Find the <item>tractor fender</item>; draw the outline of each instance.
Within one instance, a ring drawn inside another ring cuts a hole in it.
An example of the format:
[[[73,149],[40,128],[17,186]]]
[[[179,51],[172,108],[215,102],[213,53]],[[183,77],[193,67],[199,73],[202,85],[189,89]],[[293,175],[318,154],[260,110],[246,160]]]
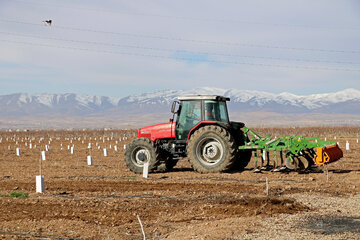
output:
[[[209,125],[216,125],[222,127],[226,129],[228,129],[228,128],[225,124],[215,121],[202,121],[200,122],[192,128],[189,132],[186,142],[188,142],[193,133],[198,129],[204,126]]]

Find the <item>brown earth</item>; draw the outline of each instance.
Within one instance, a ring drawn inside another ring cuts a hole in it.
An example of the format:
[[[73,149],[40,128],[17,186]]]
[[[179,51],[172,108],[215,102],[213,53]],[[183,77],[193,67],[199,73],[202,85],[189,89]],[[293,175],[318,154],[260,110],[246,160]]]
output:
[[[328,174],[320,168],[304,172],[289,172],[277,173],[271,172],[253,173],[254,159],[244,171],[231,173],[202,174],[192,171],[186,159],[181,160],[172,172],[150,174],[148,179],[130,172],[123,162],[124,144],[128,144],[134,137],[134,131],[52,131],[0,133],[0,239],[143,239],[140,223],[141,222],[147,239],[336,239],[360,239],[360,161],[359,157],[360,145],[356,140],[360,133],[360,128],[347,128],[302,128],[280,129],[255,129],[262,134],[269,133],[276,135],[303,135],[327,137],[328,140],[336,138],[344,152],[344,157],[340,160],[328,165]],[[40,162],[42,175],[44,175],[46,189],[45,193],[36,193],[35,175],[40,175]],[[44,161],[40,160],[40,152],[45,150],[45,145],[51,146]],[[28,198],[10,197],[14,192],[28,193]],[[87,166],[87,154],[93,157],[93,166]],[[265,193],[266,177],[269,182],[269,197]],[[345,150],[345,141],[350,142],[350,151]],[[68,146],[74,145],[74,154],[69,153]],[[109,156],[103,157],[103,148],[107,148]],[[21,156],[16,156],[16,147],[21,148]],[[28,148],[31,140],[32,149]],[[92,148],[87,148],[90,141]],[[118,151],[113,150],[116,144]]]

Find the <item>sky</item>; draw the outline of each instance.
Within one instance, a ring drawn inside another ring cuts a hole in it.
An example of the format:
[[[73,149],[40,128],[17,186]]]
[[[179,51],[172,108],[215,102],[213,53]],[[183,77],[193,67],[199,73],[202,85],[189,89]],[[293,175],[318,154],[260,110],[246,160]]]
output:
[[[271,0],[222,0],[186,0],[180,1],[158,0],[86,0],[0,0],[0,96],[15,93],[73,93],[119,97],[167,89],[191,89],[201,87],[264,91],[274,93],[288,92],[300,95],[334,92],[349,88],[360,89],[360,0]],[[51,26],[44,24],[45,20],[52,20]]]

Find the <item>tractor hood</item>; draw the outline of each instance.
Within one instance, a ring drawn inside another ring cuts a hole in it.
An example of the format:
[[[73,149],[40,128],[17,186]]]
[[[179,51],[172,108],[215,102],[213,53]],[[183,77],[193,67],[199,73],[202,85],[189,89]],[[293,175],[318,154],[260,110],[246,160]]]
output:
[[[138,129],[138,138],[144,137],[154,141],[158,139],[166,139],[175,138],[175,128],[176,122],[167,122],[169,123],[165,123],[153,125]]]

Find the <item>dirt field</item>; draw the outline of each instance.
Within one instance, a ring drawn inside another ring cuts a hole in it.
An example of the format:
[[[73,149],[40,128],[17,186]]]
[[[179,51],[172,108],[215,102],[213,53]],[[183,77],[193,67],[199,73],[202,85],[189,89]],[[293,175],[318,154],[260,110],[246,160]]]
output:
[[[343,128],[302,128],[280,129],[254,129],[262,134],[318,136],[330,140],[336,138],[344,152],[344,158],[327,166],[327,174],[322,167],[309,172],[289,172],[277,173],[271,172],[253,173],[254,159],[243,172],[212,174],[202,174],[192,171],[186,159],[181,160],[172,172],[150,174],[148,180],[131,172],[126,168],[123,160],[124,146],[134,138],[135,131],[68,131],[0,132],[0,239],[143,239],[139,218],[147,239],[360,239],[360,141],[360,127]],[[42,174],[45,179],[46,193],[36,193],[35,177],[40,174],[40,161]],[[41,161],[41,151],[45,150],[47,144],[51,147],[46,153],[46,160]],[[87,155],[92,155],[93,165],[87,166]],[[269,183],[269,196],[266,195],[266,177]],[[17,193],[28,194],[28,197],[13,197]],[[345,150],[345,141],[350,143],[350,150]],[[21,155],[16,157],[16,148],[20,148]],[[108,156],[104,156],[103,148],[107,148]],[[74,145],[74,154],[69,150]],[[91,150],[87,147],[91,142]]]

